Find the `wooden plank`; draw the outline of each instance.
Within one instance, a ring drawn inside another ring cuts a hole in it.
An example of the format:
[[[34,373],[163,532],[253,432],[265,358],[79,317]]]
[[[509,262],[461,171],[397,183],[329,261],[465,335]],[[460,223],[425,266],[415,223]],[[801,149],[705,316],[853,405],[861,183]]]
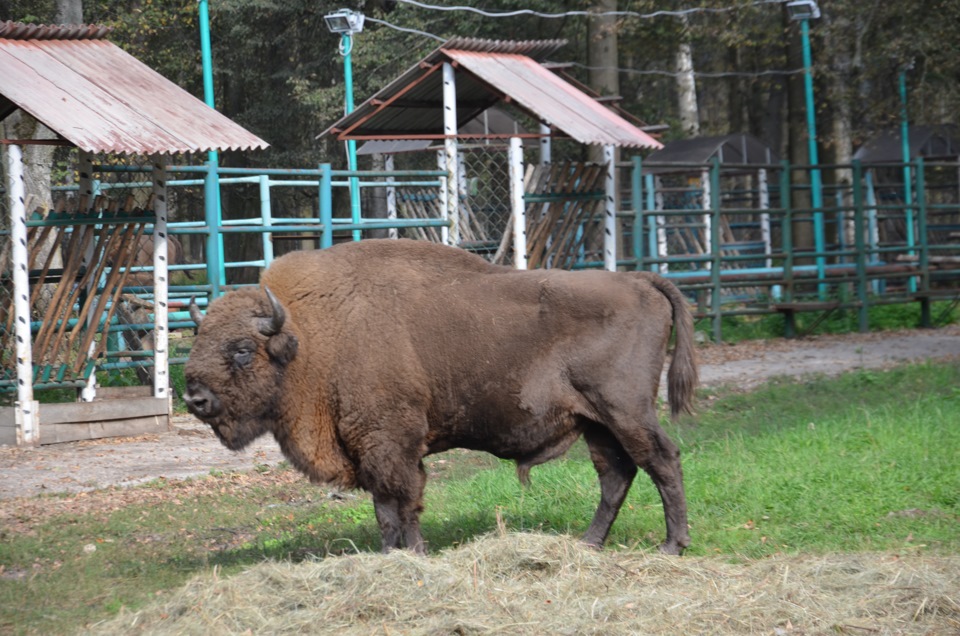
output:
[[[161,416],[149,416],[102,422],[41,424],[40,431],[40,444],[49,444],[88,440],[109,437],[120,437],[162,433],[169,430],[169,421],[167,415]]]
[[[15,407],[0,407],[0,445],[8,445],[13,446],[17,445],[16,424],[16,411]]]
[[[138,386],[114,387],[97,387],[97,399],[107,399],[136,398],[151,398],[153,395],[153,388],[149,386],[145,386],[137,385]]]
[[[131,398],[129,399],[117,399],[88,402],[55,404],[41,404],[39,411],[39,416],[41,436],[45,426],[55,424],[100,422],[107,421],[168,414],[169,402],[167,398]]]

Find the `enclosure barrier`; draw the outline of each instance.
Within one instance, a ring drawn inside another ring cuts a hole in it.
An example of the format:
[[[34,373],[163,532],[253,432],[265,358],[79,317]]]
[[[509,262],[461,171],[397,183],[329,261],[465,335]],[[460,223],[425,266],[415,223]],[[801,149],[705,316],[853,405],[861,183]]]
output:
[[[722,164],[650,164],[636,157],[629,166],[632,188],[625,199],[624,232],[633,256],[620,262],[626,266],[658,272],[672,280],[697,302],[696,317],[710,320],[714,341],[721,342],[724,317],[781,314],[785,317],[785,336],[797,336],[797,313],[817,312],[818,322],[834,310],[856,310],[859,330],[869,330],[869,308],[883,304],[919,302],[922,326],[934,325],[930,304],[937,299],[960,300],[960,194],[958,162],[926,162],[921,158],[907,164],[875,164],[821,165],[825,204],[818,209],[810,205],[809,166],[793,166],[786,162],[763,166]],[[877,187],[878,174],[898,171],[912,175],[914,196],[904,201],[902,183]],[[655,169],[670,169],[687,182],[668,184],[654,177]],[[932,172],[939,178],[935,186],[927,180]]]
[[[811,206],[809,167],[783,162],[761,166],[712,163],[663,166],[636,159],[619,165],[621,192],[586,181],[586,171],[570,178],[587,184],[578,198],[545,190],[508,192],[534,218],[542,209],[542,225],[527,238],[525,226],[513,224],[513,230],[529,241],[522,257],[543,254],[559,244],[550,237],[568,236],[577,239],[569,260],[537,257],[539,265],[604,268],[603,254],[582,249],[587,224],[612,226],[621,238],[616,263],[619,268],[656,271],[673,280],[696,305],[696,317],[710,322],[713,339],[722,342],[724,317],[782,314],[787,336],[798,335],[797,314],[812,313],[821,318],[837,310],[855,311],[860,331],[869,329],[869,307],[893,303],[920,303],[922,325],[936,324],[931,305],[937,299],[957,300],[960,289],[960,161],[915,161],[905,164],[822,165],[824,205]],[[390,229],[429,238],[428,231],[448,229],[452,221],[445,217],[446,173],[441,170],[335,171],[324,163],[315,169],[291,170],[164,166],[165,171],[180,178],[167,181],[170,203],[168,230],[173,238],[204,237],[202,262],[168,264],[169,271],[205,275],[207,279],[169,286],[168,327],[171,333],[194,327],[185,306],[191,295],[200,295],[200,305],[240,283],[229,283],[228,272],[268,266],[283,235],[324,248],[339,240],[352,240],[354,231]],[[356,218],[334,215],[334,189],[345,191],[354,177],[362,191],[381,187],[395,198],[407,190],[423,212],[414,218]],[[209,225],[209,197],[188,196],[192,189],[206,187],[212,177],[223,200],[235,189],[246,189],[248,196],[238,214]],[[144,369],[153,365],[151,352],[118,345],[103,350],[95,365],[101,370]],[[103,179],[94,183],[92,194],[152,188],[150,180],[110,181],[112,174],[150,173],[150,167],[94,166]],[[152,313],[124,321],[108,311],[90,329],[111,338],[141,333],[152,327]],[[32,368],[33,389],[76,388],[85,383],[66,374],[63,365],[43,364]],[[49,214],[45,219],[27,219],[26,229],[65,225],[102,227],[110,218],[102,215],[86,219]],[[573,215],[577,205],[617,197],[621,205],[615,219]],[[259,253],[253,258],[227,259],[223,241],[245,236],[258,237]],[[277,192],[295,192],[313,204],[310,215],[280,213]],[[73,317],[31,321],[29,328],[33,338],[45,328],[72,329],[84,319],[77,304]],[[124,293],[152,302],[157,299],[151,285],[124,285]],[[0,377],[0,393],[17,391],[16,373]],[[129,217],[125,222],[141,222],[145,236],[157,230],[152,218]],[[153,271],[150,264],[129,264],[118,269],[129,274]],[[3,246],[14,245],[12,227],[0,228]],[[904,198],[903,174],[910,174],[913,197]],[[170,351],[169,364],[183,363],[185,351]],[[3,288],[13,288],[5,254]],[[460,218],[460,228],[468,228],[476,219]],[[432,238],[450,241],[450,234],[439,231]],[[4,292],[3,303],[12,303],[13,294]],[[90,293],[105,291],[100,283]]]

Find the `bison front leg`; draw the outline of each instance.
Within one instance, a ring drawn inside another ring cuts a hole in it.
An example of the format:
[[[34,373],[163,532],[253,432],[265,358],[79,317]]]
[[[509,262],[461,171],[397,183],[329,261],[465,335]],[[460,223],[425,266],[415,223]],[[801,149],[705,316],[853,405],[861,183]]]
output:
[[[361,486],[372,494],[375,513],[381,532],[383,552],[405,547],[419,554],[425,554],[425,545],[422,537],[419,518],[423,509],[422,500],[426,477],[418,444],[414,448],[404,445],[385,444],[369,452],[362,458],[359,473]]]
[[[374,508],[382,539],[382,551],[386,553],[394,549],[408,548],[419,554],[425,554],[425,545],[420,531],[419,518],[419,510],[413,511],[417,506],[410,506],[408,501],[391,495],[374,494],[373,498]]]

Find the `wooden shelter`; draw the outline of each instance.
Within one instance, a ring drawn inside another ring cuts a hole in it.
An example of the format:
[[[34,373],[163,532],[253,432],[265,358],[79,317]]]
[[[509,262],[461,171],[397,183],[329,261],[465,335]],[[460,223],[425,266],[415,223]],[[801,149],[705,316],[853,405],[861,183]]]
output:
[[[170,155],[218,150],[264,148],[267,144],[106,40],[109,29],[93,25],[50,26],[0,22],[0,121],[20,109],[54,132],[54,140],[0,139],[4,155],[5,221],[0,244],[0,337],[2,344],[0,390],[17,395],[13,407],[0,407],[0,444],[36,444],[165,430],[169,424],[167,221],[166,158]],[[152,238],[153,289],[154,381],[146,395],[114,399],[110,392],[97,390],[95,369],[107,343],[104,331],[113,320],[121,291],[134,263],[135,247]],[[71,210],[35,209],[25,192],[23,148],[38,143],[76,148],[79,189]],[[119,164],[125,159],[149,176],[149,194],[140,200],[113,198],[96,193],[93,176],[97,162]],[[53,386],[78,388],[79,401],[62,404],[37,404],[33,389]],[[59,252],[62,263],[57,267],[54,252]]]
[[[462,209],[459,146],[466,139],[498,140],[508,148],[506,162],[509,176],[508,197],[512,220],[503,233],[501,249],[512,239],[515,267],[567,265],[570,259],[542,259],[530,264],[529,256],[543,251],[527,243],[529,235],[573,254],[584,245],[587,227],[601,239],[604,268],[616,270],[618,238],[616,148],[655,149],[662,145],[642,127],[562,75],[562,67],[549,64],[546,59],[566,43],[560,40],[514,42],[456,38],[449,40],[320,134],[346,141],[422,141],[443,143],[443,168],[448,175],[444,197],[446,215],[452,222],[447,241],[461,246],[461,227],[471,227],[472,217]],[[554,139],[569,139],[579,143],[603,147],[604,160],[599,179],[582,179],[586,167],[572,162],[541,168],[525,165],[522,140],[536,139],[541,145],[541,164],[552,164],[550,142]],[[480,135],[462,132],[468,124],[494,105],[508,105],[536,123],[529,131],[488,132]],[[573,213],[583,214],[571,222]]]

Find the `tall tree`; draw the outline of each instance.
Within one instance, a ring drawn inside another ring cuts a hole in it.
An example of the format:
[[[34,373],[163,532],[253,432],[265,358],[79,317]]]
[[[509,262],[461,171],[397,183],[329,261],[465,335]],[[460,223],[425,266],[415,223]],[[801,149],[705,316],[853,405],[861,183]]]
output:
[[[684,15],[680,17],[682,34],[676,49],[676,74],[678,111],[682,135],[689,137],[695,137],[700,135],[700,118],[697,97],[692,49],[688,38],[687,19]]]
[[[590,10],[594,15],[590,16],[588,23],[588,37],[587,58],[589,70],[589,86],[601,96],[619,96],[618,43],[617,20],[613,13],[617,11],[617,0],[593,0]],[[603,163],[603,147],[591,146],[588,153],[588,161]]]

